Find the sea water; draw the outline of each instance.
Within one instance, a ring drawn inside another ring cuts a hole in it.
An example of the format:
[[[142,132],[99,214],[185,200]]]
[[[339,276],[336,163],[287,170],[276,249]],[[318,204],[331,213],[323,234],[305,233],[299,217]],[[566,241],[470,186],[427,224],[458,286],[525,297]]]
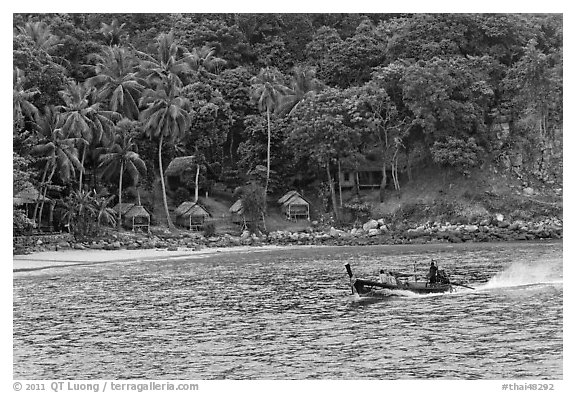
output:
[[[318,247],[218,255],[200,258],[150,262],[127,262],[42,270],[14,274],[14,357],[13,374],[15,379],[444,379],[562,379],[563,333],[563,302],[562,243],[532,243],[346,247]],[[392,296],[372,302],[352,295],[344,265],[349,262],[356,276],[375,279],[380,268],[411,273],[425,274],[433,257],[452,279],[477,289],[445,294]]]

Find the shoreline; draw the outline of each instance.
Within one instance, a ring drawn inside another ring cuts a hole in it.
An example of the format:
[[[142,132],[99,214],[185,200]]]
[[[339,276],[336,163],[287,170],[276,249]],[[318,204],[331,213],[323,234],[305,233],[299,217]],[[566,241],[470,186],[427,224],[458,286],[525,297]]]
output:
[[[479,246],[490,244],[510,245],[517,244],[541,244],[563,243],[563,239],[542,239],[531,241],[481,242],[453,243],[435,242],[424,244],[379,244],[357,245],[350,244],[336,245],[309,244],[301,245],[276,245],[270,244],[257,246],[249,245],[226,247],[209,247],[198,250],[190,248],[182,247],[177,250],[158,249],[122,250],[74,250],[44,251],[21,255],[13,255],[13,273],[24,273],[55,268],[95,265],[108,263],[165,261],[183,259],[199,259],[218,254],[240,254],[257,252],[299,250],[311,248],[336,247],[387,246],[391,248],[409,246],[432,247],[455,247],[467,245],[475,245]]]
[[[115,250],[74,250],[44,251],[21,255],[13,255],[13,273],[29,272],[54,268],[92,265],[108,263],[129,262],[145,262],[184,259],[190,259],[206,257],[217,254],[260,252],[277,250],[300,249],[323,246],[306,245],[298,246],[263,245],[258,247],[252,246],[216,247],[197,250],[183,247],[174,252],[166,249]]]

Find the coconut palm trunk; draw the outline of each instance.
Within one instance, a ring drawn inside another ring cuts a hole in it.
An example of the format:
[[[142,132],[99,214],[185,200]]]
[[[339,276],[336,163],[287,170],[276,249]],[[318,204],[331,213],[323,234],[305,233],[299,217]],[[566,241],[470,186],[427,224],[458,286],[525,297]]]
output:
[[[269,184],[270,171],[270,167],[271,145],[271,135],[270,114],[270,110],[268,106],[267,108],[267,121],[268,129],[267,150],[267,169],[266,182],[264,192],[265,199],[266,197]]]
[[[42,190],[40,189],[38,193],[38,194],[33,215],[32,220],[34,222],[36,222],[37,214],[39,209],[40,203],[40,197]],[[41,187],[45,186],[45,181],[50,161],[48,160],[45,166],[41,182]]]
[[[43,193],[43,197],[41,202],[39,214],[39,228],[41,223],[44,205],[46,198],[47,190],[53,176],[56,170],[56,165],[54,165],[50,174],[46,182]]]
[[[162,188],[163,196],[163,200],[168,226],[170,230],[175,229],[175,227],[171,220],[168,207],[165,183],[163,171],[162,160],[162,151],[163,135],[161,135],[159,142],[159,150],[158,155],[159,165],[160,177]]]
[[[200,166],[198,163],[197,165],[195,179],[195,198],[194,200],[195,204],[198,200],[199,196],[199,186],[198,182],[199,180]]]
[[[337,202],[337,198],[335,188],[334,181],[333,181],[329,167],[329,163],[327,163],[326,168],[327,175],[330,189],[333,208],[336,219],[339,220],[339,210]]]
[[[122,161],[121,164],[120,172],[119,177],[119,192],[118,190],[119,204],[118,215],[117,228],[119,229],[121,228],[122,216],[122,191],[123,177],[124,165],[124,161]]]
[[[84,170],[84,165],[86,152],[87,146],[84,146],[82,156],[81,163],[81,167],[79,175],[79,191],[82,191],[83,176]]]

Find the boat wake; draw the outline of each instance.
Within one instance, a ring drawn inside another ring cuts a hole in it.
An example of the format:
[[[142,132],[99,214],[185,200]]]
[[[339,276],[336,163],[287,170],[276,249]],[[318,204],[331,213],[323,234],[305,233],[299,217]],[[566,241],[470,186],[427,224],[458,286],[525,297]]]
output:
[[[489,280],[486,284],[476,287],[477,290],[484,290],[502,288],[542,285],[563,284],[561,264],[556,260],[547,260],[536,263],[518,262],[513,264],[503,271],[497,274]]]

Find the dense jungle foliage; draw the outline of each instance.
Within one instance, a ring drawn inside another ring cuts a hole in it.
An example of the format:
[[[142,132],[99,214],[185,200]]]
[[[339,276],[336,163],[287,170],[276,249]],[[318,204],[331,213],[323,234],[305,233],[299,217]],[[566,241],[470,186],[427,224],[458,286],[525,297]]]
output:
[[[67,220],[89,233],[88,222],[114,224],[110,205],[161,189],[167,224],[171,226],[164,170],[175,157],[193,156],[198,170],[192,189],[210,190],[218,183],[233,189],[255,179],[268,196],[293,188],[308,188],[330,196],[330,208],[338,214],[336,195],[341,168],[358,168],[367,162],[377,163],[382,172],[381,197],[385,199],[387,188],[399,189],[402,175],[429,164],[466,175],[488,163],[522,176],[531,176],[546,184],[561,184],[562,167],[563,27],[562,15],[538,14],[13,14],[13,193],[34,188],[39,194],[60,202]],[[30,226],[43,215],[40,196],[31,218],[14,209],[14,227]]]

